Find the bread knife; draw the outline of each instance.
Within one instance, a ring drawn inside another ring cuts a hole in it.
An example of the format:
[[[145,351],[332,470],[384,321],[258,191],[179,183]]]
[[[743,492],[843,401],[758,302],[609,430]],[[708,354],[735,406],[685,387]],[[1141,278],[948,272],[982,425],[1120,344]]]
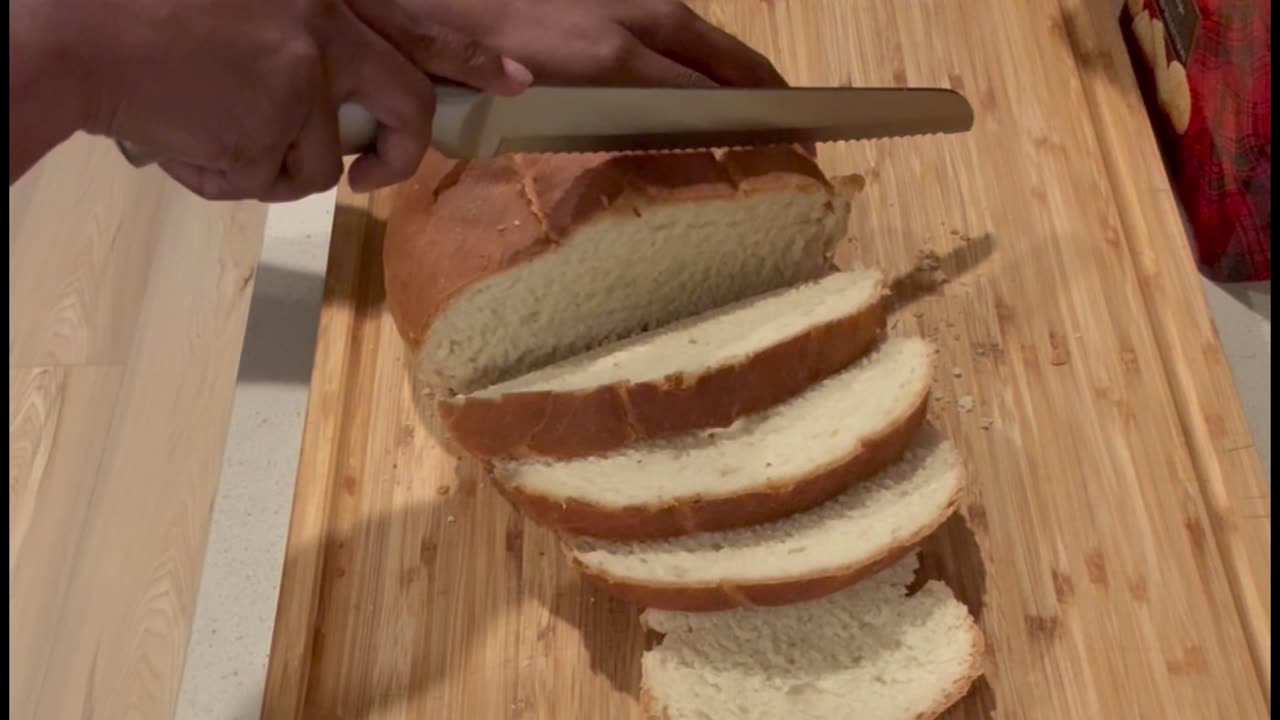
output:
[[[433,145],[446,156],[460,159],[489,157],[510,153],[645,152],[841,141],[966,132],[973,126],[974,110],[961,94],[945,88],[667,88],[535,86],[515,97],[497,97],[454,86],[437,86],[437,106],[433,124]],[[358,105],[343,105],[338,112],[343,154],[357,154],[372,146],[377,134],[377,121]],[[132,164],[141,167],[158,159],[140,147],[120,142],[121,150]]]

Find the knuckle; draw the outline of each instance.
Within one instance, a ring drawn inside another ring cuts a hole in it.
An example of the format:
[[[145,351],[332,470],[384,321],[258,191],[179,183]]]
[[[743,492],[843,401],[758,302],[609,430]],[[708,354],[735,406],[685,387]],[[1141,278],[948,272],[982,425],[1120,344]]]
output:
[[[308,193],[326,191],[337,185],[341,178],[342,172],[342,162],[337,158],[332,158],[330,162],[321,163],[317,171],[312,177],[308,178],[304,188]]]
[[[343,163],[341,157],[335,156],[329,165],[322,179],[323,190],[331,189],[339,183],[343,174]]]
[[[389,184],[399,183],[409,180],[415,173],[421,162],[425,149],[424,152],[404,152],[398,153],[387,161],[387,180]]]
[[[257,153],[247,140],[244,132],[238,132],[226,138],[219,153],[223,161],[222,164],[225,169],[237,168],[250,162]]]
[[[319,53],[315,43],[310,37],[304,34],[295,34],[282,41],[277,47],[278,60],[281,66],[292,75],[296,74],[300,71],[309,71],[319,59]]]
[[[243,199],[243,193],[237,188],[223,175],[204,175],[198,186],[198,194],[209,200],[216,201],[231,201]]]
[[[416,26],[410,31],[415,53],[419,58],[431,58],[439,52],[441,43],[441,38],[437,28],[426,26]]]
[[[495,60],[495,56],[486,48],[478,42],[474,40],[467,39],[462,41],[458,51],[460,60],[464,67],[473,69],[483,67]]]
[[[435,91],[431,86],[425,84],[421,86],[412,86],[412,101],[410,111],[412,120],[419,134],[429,134],[433,123],[436,104]]]
[[[625,65],[633,53],[629,36],[623,33],[613,33],[602,38],[594,44],[591,54],[595,64],[602,68],[613,68]]]
[[[695,18],[692,12],[681,0],[658,0],[653,8],[654,18],[661,27],[675,27],[689,24]]]

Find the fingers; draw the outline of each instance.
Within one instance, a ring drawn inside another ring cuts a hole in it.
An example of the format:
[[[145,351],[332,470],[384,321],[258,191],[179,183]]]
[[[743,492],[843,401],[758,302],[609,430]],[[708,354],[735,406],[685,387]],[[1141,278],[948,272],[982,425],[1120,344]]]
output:
[[[269,189],[259,199],[269,202],[283,202],[295,200],[333,188],[341,178],[343,167],[337,116],[333,103],[326,99],[327,92],[318,93],[299,134],[285,156],[282,170]]]
[[[334,187],[340,178],[343,170],[336,109],[318,67],[310,81],[312,101],[300,130],[285,151],[254,156],[249,162],[227,168],[211,168],[183,161],[169,160],[161,161],[162,168],[183,186],[200,196],[213,200],[259,200],[267,202],[279,202],[295,200]]]
[[[430,19],[413,15],[414,11],[425,12],[434,8],[430,2],[407,6],[400,4],[383,2],[365,3],[353,3],[358,18],[380,33],[394,46],[407,56],[418,69],[426,74],[447,79],[494,95],[516,95],[524,91],[534,79],[527,68],[463,34],[442,26]],[[411,14],[407,18],[394,14],[406,12]]]
[[[179,160],[162,160],[159,164],[164,171],[190,191],[206,199],[217,201],[227,201],[257,199],[267,194],[280,171],[281,159],[277,157],[273,159],[260,159],[232,168],[210,168]]]
[[[767,58],[730,34],[707,22],[679,0],[652,0],[627,5],[625,25],[636,37],[655,51],[686,66],[721,85],[749,87],[784,87],[788,84]]]
[[[375,150],[357,157],[348,170],[348,183],[354,191],[362,193],[403,182],[415,173],[428,147],[428,142],[408,133],[384,132],[379,133]]]
[[[378,121],[379,129],[376,144],[353,163],[349,173],[350,184],[355,191],[364,192],[406,180],[415,172],[429,145],[435,102],[434,90],[429,79],[375,33],[353,16],[347,15],[342,22],[343,26],[327,46],[326,60],[336,100],[361,105]]]
[[[628,38],[622,49],[613,51],[616,55],[614,78],[621,84],[637,86],[668,87],[715,87],[716,83],[698,72],[668,58],[649,48],[634,38]]]
[[[631,52],[622,68],[622,77],[629,80],[631,85],[645,85],[657,87],[716,87],[716,82],[702,74],[664,57],[642,45],[637,44]]]
[[[417,31],[402,31],[410,37],[398,42],[393,39],[393,43],[407,55],[419,69],[430,75],[447,79],[491,94],[507,96],[517,95],[532,85],[533,77],[529,70],[514,60],[507,58],[475,41],[453,31],[436,26],[424,28],[420,25]]]

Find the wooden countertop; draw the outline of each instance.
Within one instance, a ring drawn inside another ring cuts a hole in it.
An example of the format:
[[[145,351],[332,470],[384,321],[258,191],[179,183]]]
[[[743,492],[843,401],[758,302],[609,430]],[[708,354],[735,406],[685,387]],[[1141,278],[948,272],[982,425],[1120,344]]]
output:
[[[10,191],[9,282],[10,502],[10,718],[172,718],[195,600],[265,216],[262,205],[204,203],[153,171],[133,172],[108,142],[79,136],[52,153]]]

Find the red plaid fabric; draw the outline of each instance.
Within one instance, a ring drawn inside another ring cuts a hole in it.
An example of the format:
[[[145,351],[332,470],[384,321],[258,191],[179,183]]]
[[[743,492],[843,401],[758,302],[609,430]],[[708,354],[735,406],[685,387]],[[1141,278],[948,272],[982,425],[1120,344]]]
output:
[[[1176,131],[1157,100],[1156,79],[1132,32],[1132,18],[1126,9],[1122,19],[1126,41],[1178,195],[1186,210],[1202,271],[1215,280],[1227,282],[1269,280],[1271,234],[1271,110],[1270,3],[1259,0],[1181,0],[1195,4],[1201,16],[1185,69],[1192,102],[1190,120],[1183,134]],[[1169,25],[1157,1],[1145,0],[1145,11]],[[1173,42],[1166,42],[1168,61],[1174,61]]]

